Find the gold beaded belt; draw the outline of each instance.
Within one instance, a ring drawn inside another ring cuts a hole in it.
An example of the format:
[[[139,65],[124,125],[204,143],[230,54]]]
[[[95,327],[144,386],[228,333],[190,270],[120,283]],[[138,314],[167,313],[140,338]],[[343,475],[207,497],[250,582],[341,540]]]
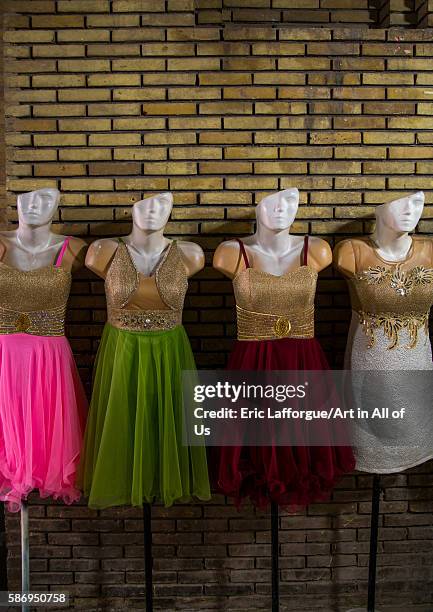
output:
[[[24,333],[33,335],[48,336],[60,336],[64,335],[64,328],[66,305],[47,310],[37,311],[28,311],[20,312],[0,307],[0,334],[5,334]]]
[[[301,311],[294,311],[289,315],[277,315],[246,310],[237,305],[236,307],[237,317],[238,340],[259,340],[289,338],[310,338],[314,337],[314,306]]]
[[[157,331],[168,330],[182,324],[182,311],[166,310],[145,311],[120,309],[108,306],[108,323],[117,328],[129,331]]]
[[[428,334],[429,311],[422,313],[409,312],[405,314],[391,313],[393,312],[373,313],[361,310],[357,311],[359,319],[365,333],[369,340],[368,348],[372,348],[375,344],[375,329],[382,328],[385,336],[390,342],[388,349],[394,349],[399,346],[399,333],[403,328],[407,329],[409,337],[409,343],[403,347],[411,349],[416,346],[418,338],[418,333],[420,329],[424,328],[426,334]]]

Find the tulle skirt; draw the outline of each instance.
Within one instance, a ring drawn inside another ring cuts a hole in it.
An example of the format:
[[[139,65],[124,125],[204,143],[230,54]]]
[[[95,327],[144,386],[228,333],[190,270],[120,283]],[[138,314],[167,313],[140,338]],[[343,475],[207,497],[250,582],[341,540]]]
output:
[[[213,449],[212,454],[217,459],[213,466],[212,479],[220,492],[232,497],[238,507],[244,499],[248,499],[258,507],[265,507],[271,500],[283,507],[294,509],[305,506],[314,501],[322,501],[328,499],[334,487],[342,475],[353,470],[356,464],[351,448],[347,446],[302,446],[302,439],[299,446],[230,446]],[[328,370],[329,366],[324,352],[316,339],[287,339],[256,341],[237,341],[227,366],[227,370]],[[329,439],[333,438],[330,432]]]
[[[141,506],[144,502],[161,501],[168,507],[176,501],[189,501],[195,497],[205,501],[211,498],[205,446],[188,447],[182,444],[183,419],[182,370],[195,370],[195,364],[189,341],[183,326],[164,331],[131,332],[116,328],[106,323],[95,363],[93,391],[85,437],[84,451],[80,469],[79,480],[92,508],[101,508],[119,505]]]
[[[0,499],[6,502],[9,511],[19,511],[22,502],[33,489],[38,489],[41,498],[50,497],[60,499],[69,504],[80,498],[80,492],[76,487],[75,481],[87,410],[87,403],[84,392],[69,344],[65,337],[38,336],[21,333],[0,336]]]

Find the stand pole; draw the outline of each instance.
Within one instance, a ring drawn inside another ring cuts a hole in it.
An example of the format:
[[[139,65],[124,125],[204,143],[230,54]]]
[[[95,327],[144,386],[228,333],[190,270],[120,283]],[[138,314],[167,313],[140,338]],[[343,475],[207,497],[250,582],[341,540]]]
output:
[[[373,480],[372,499],[371,521],[370,544],[369,566],[368,585],[368,612],[375,612],[375,607],[376,574],[377,556],[378,532],[379,518],[380,492],[380,478],[379,474],[374,474]]]
[[[144,550],[145,572],[145,584],[146,606],[146,612],[153,612],[153,596],[152,573],[153,564],[152,553],[152,544],[151,521],[151,504],[145,503],[143,506],[143,518],[144,540]]]
[[[28,592],[30,588],[29,552],[29,530],[28,507],[27,501],[23,500],[21,510],[21,558],[22,580],[22,592]],[[29,607],[25,604],[21,605],[22,612],[29,612]]]
[[[277,502],[271,502],[271,558],[272,580],[272,612],[279,612],[279,510]]]

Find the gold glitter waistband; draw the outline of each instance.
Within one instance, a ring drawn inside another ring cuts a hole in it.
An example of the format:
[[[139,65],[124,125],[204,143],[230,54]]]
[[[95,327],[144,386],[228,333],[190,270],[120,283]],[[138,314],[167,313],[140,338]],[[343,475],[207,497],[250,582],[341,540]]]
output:
[[[301,311],[292,312],[290,316],[286,315],[278,315],[251,311],[244,309],[236,305],[237,319],[238,340],[258,340],[288,338],[310,338],[314,337],[314,306]]]
[[[387,349],[394,349],[399,346],[399,332],[403,329],[407,329],[409,337],[409,343],[402,348],[413,349],[417,343],[419,330],[423,328],[428,335],[429,311],[422,313],[409,312],[405,314],[401,314],[389,312],[373,313],[361,310],[357,312],[363,329],[369,340],[368,348],[372,348],[375,344],[375,329],[382,328],[385,336],[389,339],[390,343]]]
[[[120,309],[108,306],[108,323],[117,328],[129,331],[157,331],[168,330],[182,324],[182,311],[174,310],[159,310],[147,311]]]
[[[0,334],[5,334],[24,333],[33,335],[48,336],[60,336],[64,335],[64,328],[66,305],[48,310],[19,312],[0,307]]]

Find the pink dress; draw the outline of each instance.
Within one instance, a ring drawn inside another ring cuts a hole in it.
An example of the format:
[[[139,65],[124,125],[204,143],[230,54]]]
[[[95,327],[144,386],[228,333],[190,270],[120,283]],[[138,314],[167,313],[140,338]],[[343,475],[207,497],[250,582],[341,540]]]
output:
[[[21,503],[33,489],[38,489],[41,497],[51,497],[70,503],[79,499],[80,493],[74,484],[81,446],[87,409],[87,402],[70,346],[64,334],[65,312],[71,284],[71,273],[62,266],[62,260],[69,241],[67,237],[54,264],[31,270],[24,271],[0,262],[0,499],[6,502],[9,511],[20,511]]]

